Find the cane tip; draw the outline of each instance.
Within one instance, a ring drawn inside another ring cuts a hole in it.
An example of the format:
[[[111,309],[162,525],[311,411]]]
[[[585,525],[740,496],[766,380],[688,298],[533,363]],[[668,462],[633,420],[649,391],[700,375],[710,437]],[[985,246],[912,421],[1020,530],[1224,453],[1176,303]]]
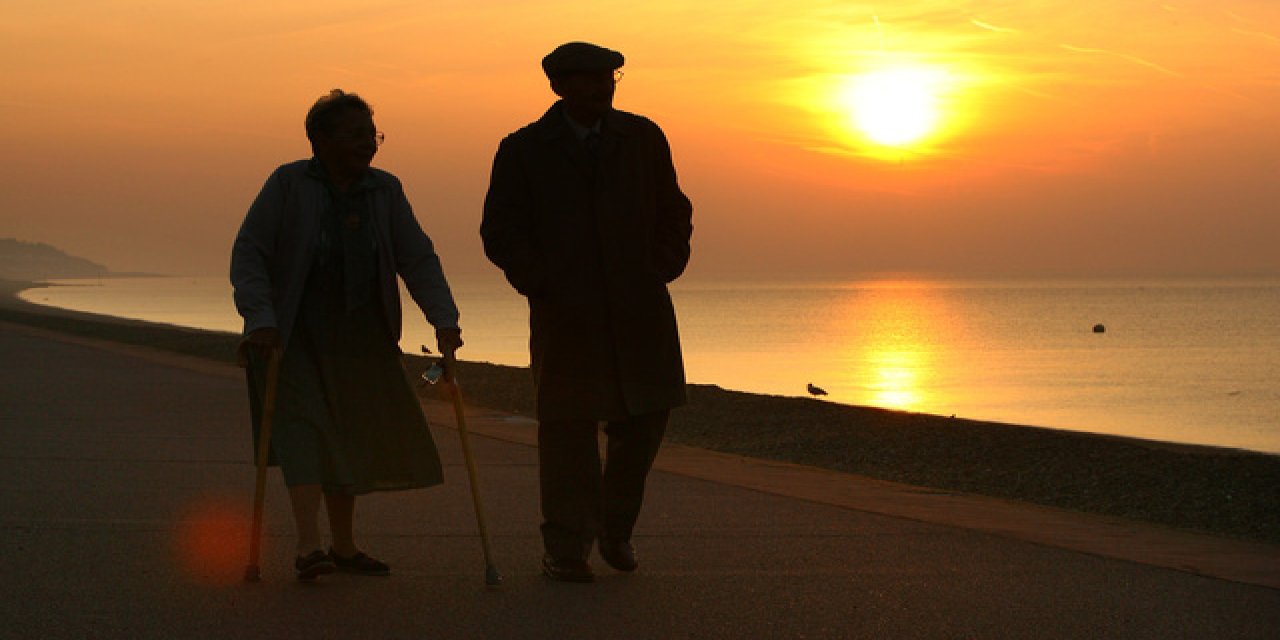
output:
[[[244,581],[250,583],[256,583],[261,581],[261,575],[260,568],[255,565],[250,565],[245,568]]]
[[[503,585],[504,581],[504,577],[498,572],[497,568],[493,566],[486,567],[485,583],[486,589],[493,590],[500,589]]]

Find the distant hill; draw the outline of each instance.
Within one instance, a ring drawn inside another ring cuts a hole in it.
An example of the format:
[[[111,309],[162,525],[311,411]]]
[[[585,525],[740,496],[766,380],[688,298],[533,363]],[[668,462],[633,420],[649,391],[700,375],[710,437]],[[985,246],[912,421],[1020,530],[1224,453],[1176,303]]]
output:
[[[80,257],[72,256],[48,244],[24,242],[13,238],[0,238],[0,279],[35,281],[60,278],[81,278],[105,276],[110,274],[109,269],[105,266]]]

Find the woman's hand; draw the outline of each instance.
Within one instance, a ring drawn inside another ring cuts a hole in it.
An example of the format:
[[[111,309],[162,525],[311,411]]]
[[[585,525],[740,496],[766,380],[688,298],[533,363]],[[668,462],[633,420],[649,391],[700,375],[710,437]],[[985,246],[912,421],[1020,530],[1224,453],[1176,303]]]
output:
[[[263,350],[267,350],[278,345],[279,341],[279,331],[273,327],[263,327],[254,330],[247,335],[244,341],[252,346]]]
[[[280,338],[278,330],[273,327],[263,327],[254,330],[242,339],[237,348],[237,364],[242,368],[248,366],[250,350],[254,350],[265,358],[269,351],[279,345]]]
[[[464,344],[461,335],[461,329],[455,327],[451,328],[440,328],[436,329],[436,335],[438,351],[442,354],[451,355]]]

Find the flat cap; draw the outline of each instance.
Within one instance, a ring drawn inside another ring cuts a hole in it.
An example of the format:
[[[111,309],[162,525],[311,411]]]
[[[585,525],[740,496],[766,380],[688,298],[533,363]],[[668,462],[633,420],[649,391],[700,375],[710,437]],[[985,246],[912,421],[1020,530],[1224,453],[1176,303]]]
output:
[[[561,45],[543,58],[542,63],[543,70],[549,78],[580,71],[616,70],[624,65],[624,56],[619,52],[585,42],[570,42]]]

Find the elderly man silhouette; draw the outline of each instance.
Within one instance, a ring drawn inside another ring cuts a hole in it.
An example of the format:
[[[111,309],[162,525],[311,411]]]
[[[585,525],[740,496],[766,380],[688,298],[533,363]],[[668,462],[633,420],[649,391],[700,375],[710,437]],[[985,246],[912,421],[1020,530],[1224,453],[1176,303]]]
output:
[[[676,320],[667,285],[683,273],[690,255],[692,206],[679,187],[667,140],[659,127],[646,118],[612,108],[624,56],[620,53],[588,43],[570,42],[554,49],[541,63],[559,100],[537,121],[504,138],[496,154],[481,229],[486,254],[530,304],[531,356],[538,419],[544,574],[555,580],[589,582],[595,578],[587,558],[595,542],[605,562],[621,572],[638,568],[631,534],[641,508],[647,475],[660,446],[671,409],[686,402],[684,373]],[[607,455],[602,468],[598,447],[599,423],[606,423]]]

